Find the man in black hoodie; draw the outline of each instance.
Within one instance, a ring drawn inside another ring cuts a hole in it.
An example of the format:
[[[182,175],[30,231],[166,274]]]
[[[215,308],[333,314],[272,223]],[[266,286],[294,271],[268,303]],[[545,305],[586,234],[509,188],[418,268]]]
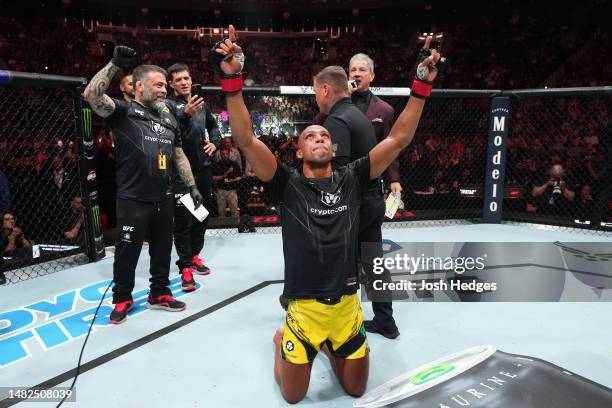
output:
[[[216,122],[208,105],[197,95],[192,95],[192,80],[189,68],[183,64],[175,64],[168,68],[169,84],[173,91],[168,98],[180,123],[182,132],[183,149],[191,165],[191,169],[197,185],[203,196],[205,208],[210,211],[212,207],[212,155],[220,147],[221,135]],[[188,193],[188,188],[178,176],[173,179],[173,189],[175,196],[175,217],[174,242],[179,258],[177,265],[182,276],[182,290],[187,291],[192,291],[196,289],[193,273],[205,275],[210,274],[210,269],[205,265],[199,255],[203,247],[208,218],[201,222],[197,221],[179,200],[181,196]]]

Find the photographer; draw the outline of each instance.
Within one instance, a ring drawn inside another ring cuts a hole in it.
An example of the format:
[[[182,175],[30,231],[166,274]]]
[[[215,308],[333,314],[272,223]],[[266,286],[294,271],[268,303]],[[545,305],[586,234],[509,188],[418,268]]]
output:
[[[10,212],[5,212],[3,215],[2,240],[3,256],[8,257],[13,257],[17,256],[21,253],[25,254],[25,250],[29,249],[31,246],[30,240],[26,239],[21,229],[16,224],[16,220],[14,214]]]
[[[565,173],[563,166],[559,164],[556,164],[551,167],[548,180],[539,185],[534,185],[532,189],[532,195],[538,199],[539,203],[538,207],[545,213],[559,215],[561,211],[568,210],[575,197],[575,193],[570,183],[564,179]]]

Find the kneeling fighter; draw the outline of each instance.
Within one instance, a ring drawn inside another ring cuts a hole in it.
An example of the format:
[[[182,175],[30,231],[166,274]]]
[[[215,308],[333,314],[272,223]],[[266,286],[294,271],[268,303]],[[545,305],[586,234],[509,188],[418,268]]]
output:
[[[277,348],[274,373],[284,398],[291,403],[299,402],[307,392],[313,360],[318,352],[323,348],[345,392],[353,396],[361,396],[366,390],[369,367],[368,349],[359,299],[357,295],[357,245],[360,202],[371,180],[377,178],[412,140],[420,118],[426,97],[437,74],[435,65],[441,57],[435,50],[427,51],[428,56],[419,64],[411,98],[387,137],[366,155],[334,171],[331,164],[334,153],[329,132],[322,126],[309,126],[300,134],[296,156],[303,161],[301,170],[294,170],[279,162],[264,143],[255,138],[249,114],[243,100],[241,71],[244,61],[242,50],[235,42],[235,29],[230,25],[228,39],[214,45],[209,58],[210,63],[220,76],[226,98],[232,137],[259,179],[267,185],[268,194],[273,201],[280,204],[282,219],[282,232],[285,267],[284,295],[290,299],[284,329],[277,330],[274,339]],[[429,47],[429,38],[424,49]]]

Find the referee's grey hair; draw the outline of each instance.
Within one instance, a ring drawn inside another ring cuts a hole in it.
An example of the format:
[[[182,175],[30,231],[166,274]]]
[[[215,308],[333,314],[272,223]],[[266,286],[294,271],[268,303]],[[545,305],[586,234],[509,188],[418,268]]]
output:
[[[374,73],[374,61],[367,54],[361,53],[357,53],[359,54],[356,54],[350,59],[349,66],[353,63],[353,61],[359,60],[367,62],[370,73]]]

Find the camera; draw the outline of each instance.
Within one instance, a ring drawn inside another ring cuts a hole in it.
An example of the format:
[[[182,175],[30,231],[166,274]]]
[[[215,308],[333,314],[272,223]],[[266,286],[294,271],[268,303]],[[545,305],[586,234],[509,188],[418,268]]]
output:
[[[561,185],[560,187],[560,182],[559,180],[555,180],[553,186],[553,194],[562,194]]]

